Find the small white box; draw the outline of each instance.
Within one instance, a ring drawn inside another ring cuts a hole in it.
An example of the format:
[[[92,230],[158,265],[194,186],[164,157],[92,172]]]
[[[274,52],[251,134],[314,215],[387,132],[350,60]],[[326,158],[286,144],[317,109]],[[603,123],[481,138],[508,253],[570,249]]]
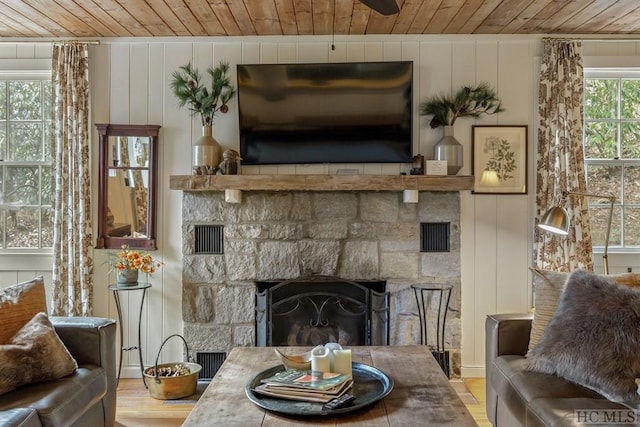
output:
[[[426,160],[426,175],[447,175],[447,160]]]
[[[225,192],[225,201],[228,203],[241,203],[242,199],[242,192],[241,190],[233,189],[226,189]]]
[[[418,203],[419,199],[419,194],[418,190],[403,190],[403,202],[406,203]]]

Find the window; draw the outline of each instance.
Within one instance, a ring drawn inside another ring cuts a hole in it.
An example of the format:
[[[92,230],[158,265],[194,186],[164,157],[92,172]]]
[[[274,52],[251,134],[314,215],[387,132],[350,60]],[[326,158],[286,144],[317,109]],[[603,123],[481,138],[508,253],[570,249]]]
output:
[[[52,101],[50,73],[14,76],[0,74],[0,249],[34,249],[51,248],[53,240],[52,185],[51,174],[51,109]]]
[[[613,194],[616,198],[613,214],[610,241],[610,248],[633,251],[640,249],[640,72],[628,71],[598,71],[594,70],[585,72],[584,127],[584,152],[588,193],[597,194]],[[603,246],[605,242],[608,214],[608,202],[604,199],[588,198],[589,211],[594,247]]]

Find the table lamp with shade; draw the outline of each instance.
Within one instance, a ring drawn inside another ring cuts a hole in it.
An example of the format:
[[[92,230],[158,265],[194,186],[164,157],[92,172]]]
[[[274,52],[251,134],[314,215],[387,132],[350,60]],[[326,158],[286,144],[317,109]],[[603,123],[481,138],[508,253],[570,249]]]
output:
[[[603,260],[603,270],[605,275],[609,275],[608,256],[608,250],[615,197],[611,195],[601,195],[588,193],[563,191],[562,196],[561,203],[549,209],[543,216],[538,226],[540,229],[559,235],[568,235],[569,227],[569,220],[567,211],[561,205],[568,196],[593,197],[608,199],[610,203],[608,219],[604,245]]]

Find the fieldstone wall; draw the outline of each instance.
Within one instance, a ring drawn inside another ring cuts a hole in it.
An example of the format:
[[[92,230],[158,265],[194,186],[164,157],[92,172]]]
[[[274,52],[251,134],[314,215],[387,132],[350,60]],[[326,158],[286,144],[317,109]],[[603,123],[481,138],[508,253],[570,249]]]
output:
[[[416,302],[410,284],[415,283],[451,283],[453,290],[447,320],[445,348],[451,351],[452,376],[460,376],[460,219],[459,196],[458,192],[421,192],[419,204],[403,204],[401,192],[243,192],[242,204],[226,204],[223,192],[185,192],[183,196],[183,307],[184,335],[191,351],[229,351],[236,346],[252,346],[255,342],[254,319],[255,281],[282,280],[314,275],[328,275],[354,280],[386,280],[391,302],[390,327],[390,345],[416,344],[420,342]],[[450,252],[420,253],[420,222],[451,222]],[[194,254],[194,225],[217,224],[224,226],[224,255]]]

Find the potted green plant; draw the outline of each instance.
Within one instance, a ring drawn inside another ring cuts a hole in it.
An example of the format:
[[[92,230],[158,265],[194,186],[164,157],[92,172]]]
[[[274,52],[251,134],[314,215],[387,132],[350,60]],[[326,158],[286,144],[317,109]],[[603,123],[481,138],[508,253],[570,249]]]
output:
[[[177,99],[179,108],[187,107],[192,115],[200,115],[203,128],[203,136],[196,140],[193,147],[193,166],[198,167],[210,172],[217,167],[221,160],[221,147],[213,137],[214,116],[219,112],[225,114],[228,110],[228,102],[237,93],[228,75],[229,69],[229,63],[221,60],[216,67],[209,67],[206,72],[207,82],[196,68],[190,62],[180,67],[177,71],[173,72],[170,86]]]
[[[434,151],[434,159],[447,161],[448,174],[455,175],[462,167],[462,145],[453,137],[453,125],[458,118],[469,117],[478,118],[484,114],[494,114],[504,110],[494,90],[486,83],[482,83],[474,88],[466,86],[462,87],[450,97],[436,95],[421,103],[419,107],[419,115],[432,116],[430,123],[431,128],[444,127],[444,136],[436,145]]]

